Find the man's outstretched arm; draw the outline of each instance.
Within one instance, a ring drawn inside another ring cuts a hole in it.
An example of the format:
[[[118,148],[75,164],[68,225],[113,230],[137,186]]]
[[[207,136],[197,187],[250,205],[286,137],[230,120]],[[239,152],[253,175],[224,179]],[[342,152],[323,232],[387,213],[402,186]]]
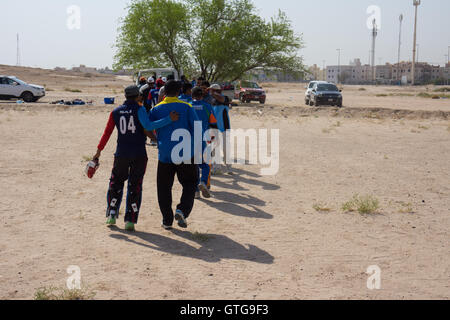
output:
[[[145,130],[150,131],[156,130],[166,126],[170,124],[174,121],[178,121],[179,117],[179,116],[176,112],[172,112],[170,115],[163,119],[156,121],[150,121],[149,116],[145,108],[141,107],[138,111],[138,114],[139,120],[141,124]]]

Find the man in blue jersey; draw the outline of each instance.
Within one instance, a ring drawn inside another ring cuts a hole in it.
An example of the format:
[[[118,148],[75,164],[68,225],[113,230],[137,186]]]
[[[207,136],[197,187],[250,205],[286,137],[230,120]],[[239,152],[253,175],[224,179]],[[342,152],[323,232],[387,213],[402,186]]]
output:
[[[94,157],[95,161],[99,159],[115,128],[118,130],[118,137],[114,163],[107,198],[107,224],[111,226],[115,225],[118,216],[123,195],[124,182],[128,180],[127,198],[125,218],[125,229],[133,232],[138,221],[142,198],[142,186],[147,164],[146,139],[150,131],[167,126],[174,122],[178,121],[179,115],[175,112],[169,113],[158,121],[150,122],[146,109],[139,104],[142,100],[138,86],[131,86],[125,89],[126,100],[123,105],[115,109],[110,115],[109,120]]]
[[[191,104],[192,104],[192,88],[193,88],[191,83],[182,83],[182,93],[179,97],[180,100],[187,102]]]
[[[197,181],[197,167],[194,161],[194,123],[199,120],[191,105],[178,99],[181,89],[181,83],[174,80],[169,80],[165,86],[165,97],[163,101],[150,111],[150,121],[157,121],[166,118],[171,112],[176,111],[180,117],[178,121],[157,130],[157,134],[159,153],[159,158],[157,178],[158,198],[160,208],[163,218],[163,222],[162,227],[168,230],[172,229],[174,219],[178,221],[178,225],[182,228],[187,228],[187,220],[193,208]],[[172,191],[175,175],[177,175],[179,181],[183,188],[182,196],[174,217],[172,206]],[[182,142],[186,142],[190,150],[184,149],[177,151],[181,141],[172,141],[178,138],[178,134],[184,133],[189,136],[183,138]],[[190,141],[183,141],[186,139]]]
[[[192,105],[199,119],[202,123],[202,137],[205,137],[205,133],[212,129],[217,129],[217,122],[211,105],[204,101],[204,93],[203,89],[199,87],[195,87],[192,91],[192,95],[193,101]],[[211,163],[210,159],[204,159],[205,151],[212,141],[214,137],[209,135],[206,142],[203,142],[203,154],[202,163],[198,165],[198,181],[195,198],[200,199],[200,190],[204,198],[211,198],[210,188],[211,168]]]

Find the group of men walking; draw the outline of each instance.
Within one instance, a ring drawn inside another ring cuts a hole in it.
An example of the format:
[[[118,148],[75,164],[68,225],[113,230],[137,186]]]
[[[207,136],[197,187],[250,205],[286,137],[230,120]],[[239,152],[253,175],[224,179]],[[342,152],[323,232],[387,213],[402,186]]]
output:
[[[152,77],[148,79],[140,79],[138,86],[131,86],[125,89],[126,101],[111,113],[106,128],[98,146],[94,159],[98,162],[101,154],[116,127],[118,131],[117,147],[107,195],[107,225],[111,226],[116,225],[122,200],[125,181],[128,181],[125,214],[125,229],[133,232],[138,221],[142,200],[142,188],[148,160],[146,146],[147,137],[158,147],[157,189],[159,206],[163,217],[162,227],[167,230],[171,230],[176,220],[180,228],[188,228],[187,220],[193,210],[195,198],[210,197],[211,158],[205,156],[217,134],[213,129],[224,128],[223,123],[219,125],[212,105],[226,105],[230,103],[229,99],[221,94],[221,85],[212,85],[200,78],[194,82],[189,82],[184,79],[177,81],[172,77],[165,79]],[[174,134],[181,129],[189,133],[191,148],[178,150],[179,141],[174,141]],[[176,175],[183,189],[181,199],[174,212],[172,206],[172,191]],[[196,128],[201,124],[202,135],[201,150],[197,150],[194,140]]]

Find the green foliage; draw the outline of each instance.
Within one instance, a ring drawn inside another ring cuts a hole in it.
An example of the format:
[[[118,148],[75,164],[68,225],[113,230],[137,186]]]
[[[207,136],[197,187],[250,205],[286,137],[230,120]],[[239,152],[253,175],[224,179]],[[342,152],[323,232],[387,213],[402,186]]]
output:
[[[71,290],[67,289],[63,289],[51,286],[52,287],[44,287],[37,289],[34,295],[34,300],[89,300],[93,300],[96,294],[96,293],[88,289],[75,289]]]
[[[379,204],[379,200],[369,195],[364,196],[354,195],[352,199],[342,205],[342,211],[347,212],[353,212],[357,211],[361,214],[371,214],[376,213],[380,206]]]
[[[248,0],[183,0],[176,2],[172,0],[134,0],[129,7],[129,11],[120,28],[116,46],[118,50],[115,59],[115,68],[140,68],[170,66],[187,74],[199,73],[210,81],[223,80],[236,80],[242,77],[245,73],[258,67],[296,73],[304,73],[304,68],[298,50],[302,48],[302,37],[295,34],[287,16],[281,11],[268,22],[259,16],[253,4]]]
[[[179,71],[186,62],[187,56],[187,48],[185,42],[179,41],[182,32],[187,28],[189,20],[186,6],[178,2],[167,0],[134,0],[128,7],[128,14],[123,21],[119,31],[120,33],[116,45],[118,49],[115,59],[115,68],[127,67],[132,68],[137,68],[163,66],[171,65]]]

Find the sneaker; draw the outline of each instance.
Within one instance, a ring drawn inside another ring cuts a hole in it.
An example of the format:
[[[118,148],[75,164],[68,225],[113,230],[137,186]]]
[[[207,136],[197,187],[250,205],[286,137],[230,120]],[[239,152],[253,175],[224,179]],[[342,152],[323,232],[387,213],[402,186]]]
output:
[[[196,191],[195,195],[195,199],[201,199],[201,196],[200,191]]]
[[[182,211],[180,210],[176,210],[175,216],[175,220],[179,221],[178,222],[179,227],[183,228],[187,228],[188,227],[186,219]]]
[[[173,227],[172,226],[168,226],[163,223],[162,226],[162,228],[169,231],[173,229]]]
[[[108,216],[107,223],[106,221],[107,226],[115,226],[116,224],[116,218],[114,216],[110,216],[109,218]]]
[[[135,230],[135,224],[130,222],[126,222],[125,226],[125,230],[128,231],[134,232]]]
[[[207,198],[211,198],[211,194],[208,188],[204,182],[201,182],[199,186],[199,188],[202,193],[203,197],[209,199]]]

